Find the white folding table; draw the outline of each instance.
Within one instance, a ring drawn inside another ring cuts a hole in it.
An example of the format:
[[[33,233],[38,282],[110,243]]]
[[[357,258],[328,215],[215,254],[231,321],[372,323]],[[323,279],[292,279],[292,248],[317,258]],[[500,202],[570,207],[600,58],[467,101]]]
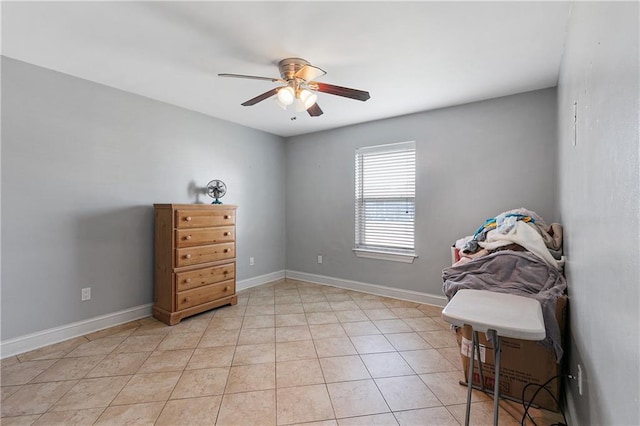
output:
[[[500,367],[501,337],[506,337],[527,340],[538,341],[543,340],[546,336],[541,306],[536,299],[510,294],[481,290],[464,289],[458,291],[445,307],[442,312],[442,318],[447,322],[456,326],[470,325],[473,329],[471,354],[468,371],[467,386],[467,400],[465,426],[469,424],[474,362],[474,353],[479,345],[477,336],[477,332],[484,332],[488,334],[494,345],[495,371],[494,398],[494,425],[498,424],[499,379]]]

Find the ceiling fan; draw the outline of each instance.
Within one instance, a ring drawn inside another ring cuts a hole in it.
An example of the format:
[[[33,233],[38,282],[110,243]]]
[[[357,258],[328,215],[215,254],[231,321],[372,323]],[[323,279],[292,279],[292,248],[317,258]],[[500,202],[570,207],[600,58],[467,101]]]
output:
[[[311,117],[321,116],[323,112],[316,102],[317,96],[316,91],[363,101],[370,99],[369,92],[315,81],[319,77],[326,75],[325,71],[312,65],[306,60],[299,58],[288,58],[280,61],[278,66],[281,78],[276,78],[224,73],[217,74],[222,77],[227,77],[265,80],[283,84],[244,102],[242,106],[251,106],[276,95],[276,103],[283,109],[290,105],[295,104],[296,111],[301,112],[306,110]]]

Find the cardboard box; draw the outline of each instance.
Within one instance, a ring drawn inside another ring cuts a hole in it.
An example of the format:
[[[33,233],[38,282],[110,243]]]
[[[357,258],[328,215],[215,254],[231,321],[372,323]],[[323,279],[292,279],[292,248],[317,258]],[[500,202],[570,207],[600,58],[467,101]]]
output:
[[[507,338],[502,338],[502,347],[500,373],[500,396],[522,402],[522,389],[529,383],[541,384],[562,372],[562,362],[556,363],[555,353],[552,349],[542,346],[538,342]],[[478,333],[483,371],[485,390],[494,391],[494,362],[493,345],[487,342],[485,333]],[[471,327],[466,326],[457,330],[457,339],[460,350],[464,376],[463,380],[466,384],[471,345],[472,333]],[[549,394],[541,389],[532,405],[558,412],[560,408]],[[562,297],[557,300],[556,314],[563,341],[565,324],[567,297]],[[562,382],[562,378],[558,378],[545,387],[559,400]],[[473,380],[474,385],[480,386],[480,377],[477,366],[477,355],[476,353]],[[524,397],[525,402],[530,401],[538,386],[529,386]]]

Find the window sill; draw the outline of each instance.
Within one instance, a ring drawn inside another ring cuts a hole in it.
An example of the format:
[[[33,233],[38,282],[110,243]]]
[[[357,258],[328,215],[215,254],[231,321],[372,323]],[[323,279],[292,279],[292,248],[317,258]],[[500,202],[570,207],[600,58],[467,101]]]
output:
[[[418,257],[415,253],[408,254],[399,253],[395,253],[363,249],[354,248],[353,251],[358,257],[365,258],[398,262],[405,263],[413,263],[414,259]]]

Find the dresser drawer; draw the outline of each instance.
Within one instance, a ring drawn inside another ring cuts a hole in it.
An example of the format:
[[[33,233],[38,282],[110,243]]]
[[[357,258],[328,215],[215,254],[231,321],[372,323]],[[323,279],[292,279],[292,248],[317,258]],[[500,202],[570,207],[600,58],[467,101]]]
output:
[[[235,294],[235,283],[233,279],[219,283],[200,287],[177,293],[176,304],[177,304],[176,309],[179,310],[185,309],[208,302],[214,301],[221,298]]]
[[[177,247],[188,247],[200,245],[205,245],[235,241],[235,231],[233,226],[228,227],[201,228],[193,229],[180,229],[175,231],[175,239]]]
[[[183,210],[176,210],[176,228],[200,228],[216,226],[230,226],[235,224],[235,211],[232,209],[221,209],[213,211],[209,210],[204,211],[185,209]]]
[[[235,256],[235,242],[229,242],[231,243],[226,243],[202,246],[187,248],[182,248],[176,249],[176,267],[181,267],[229,259],[233,259]]]
[[[180,292],[194,288],[212,284],[235,278],[235,264],[233,263],[223,265],[200,269],[192,271],[177,273],[176,276],[176,291]]]

